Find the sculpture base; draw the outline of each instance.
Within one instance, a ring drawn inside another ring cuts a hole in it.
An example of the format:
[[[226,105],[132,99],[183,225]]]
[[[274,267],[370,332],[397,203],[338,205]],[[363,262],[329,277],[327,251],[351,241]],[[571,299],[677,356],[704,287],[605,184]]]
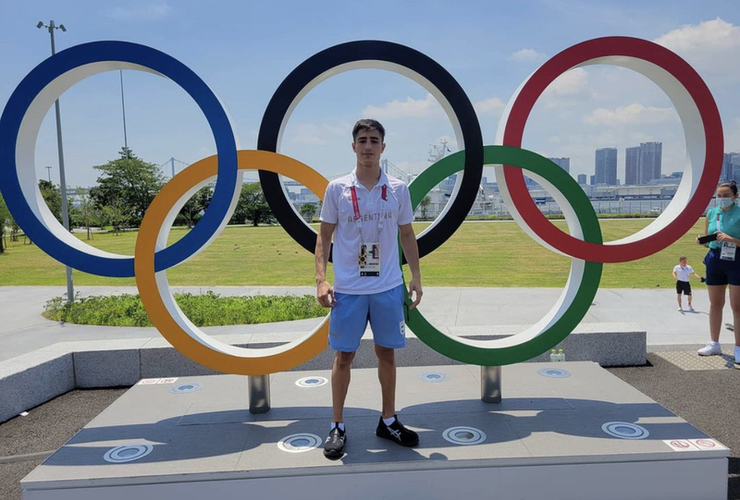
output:
[[[275,498],[325,499],[330,498],[513,498],[622,499],[626,498],[725,499],[727,494],[727,449],[593,362],[529,363],[504,367],[503,401],[499,404],[487,404],[480,401],[480,367],[468,366],[411,367],[398,369],[398,400],[402,422],[420,433],[420,446],[409,450],[376,437],[380,392],[375,369],[354,369],[345,414],[348,436],[345,458],[332,462],[323,457],[322,446],[331,418],[330,372],[290,372],[271,375],[272,409],[264,414],[249,413],[246,377],[224,375],[142,380],[22,481],[24,500],[65,500],[153,498],[198,499]]]

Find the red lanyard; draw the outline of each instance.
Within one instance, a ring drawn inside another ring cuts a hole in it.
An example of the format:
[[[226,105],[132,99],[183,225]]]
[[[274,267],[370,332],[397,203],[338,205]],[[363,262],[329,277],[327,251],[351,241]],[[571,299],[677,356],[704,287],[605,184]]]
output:
[[[361,241],[365,241],[362,232],[362,218],[359,207],[358,199],[355,186],[354,185],[350,187],[354,214],[354,220],[358,228]],[[378,222],[378,239],[383,229],[385,210],[387,199],[387,184],[382,186],[381,196],[383,203],[381,204]]]

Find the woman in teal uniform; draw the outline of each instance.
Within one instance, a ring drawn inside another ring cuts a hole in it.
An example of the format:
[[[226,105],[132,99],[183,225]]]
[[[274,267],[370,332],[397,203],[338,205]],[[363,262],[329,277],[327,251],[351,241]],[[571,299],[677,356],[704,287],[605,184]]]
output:
[[[718,187],[716,195],[717,206],[707,211],[705,234],[717,234],[716,240],[708,243],[709,251],[704,260],[706,267],[706,283],[709,295],[710,309],[709,315],[710,341],[705,347],[699,349],[698,354],[704,356],[722,354],[719,339],[727,285],[730,290],[730,302],[733,314],[735,342],[734,355],[735,363],[740,364],[740,253],[736,250],[740,244],[740,209],[737,205],[738,191],[735,181],[721,183]]]

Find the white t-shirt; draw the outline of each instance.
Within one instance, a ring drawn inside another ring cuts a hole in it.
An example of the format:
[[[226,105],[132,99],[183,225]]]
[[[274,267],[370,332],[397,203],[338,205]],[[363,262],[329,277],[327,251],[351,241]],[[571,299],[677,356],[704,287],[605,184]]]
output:
[[[335,278],[333,285],[335,292],[358,295],[378,293],[389,290],[403,283],[399,260],[398,237],[398,226],[411,223],[414,219],[409,191],[405,183],[381,171],[379,181],[369,192],[357,179],[354,169],[350,174],[331,181],[327,187],[319,220],[336,225],[332,255]],[[361,242],[367,243],[380,242],[381,251],[380,275],[376,277],[360,277],[358,260]],[[351,186],[355,186],[360,214],[362,218],[362,239],[355,221],[351,190]],[[382,197],[382,188],[387,185],[387,200],[383,204]],[[384,218],[383,229],[379,233],[378,220]]]
[[[689,264],[684,267],[680,265],[676,265],[674,268],[674,272],[676,272],[677,279],[678,281],[689,282],[689,276],[694,273],[693,269]]]

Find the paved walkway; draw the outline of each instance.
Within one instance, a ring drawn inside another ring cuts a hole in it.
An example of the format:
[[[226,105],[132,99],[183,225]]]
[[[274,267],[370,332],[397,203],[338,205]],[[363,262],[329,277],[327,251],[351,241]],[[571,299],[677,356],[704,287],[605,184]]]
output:
[[[530,325],[536,323],[556,302],[562,289],[545,288],[438,288],[430,287],[425,289],[425,296],[419,310],[437,327],[446,327],[451,334],[461,334],[490,325]],[[702,345],[708,340],[707,325],[708,299],[704,290],[696,290],[694,301],[695,312],[678,312],[673,290],[619,289],[601,289],[583,321],[588,323],[609,322],[635,322],[647,330],[648,347],[654,350],[669,345]],[[154,328],[85,326],[59,323],[47,320],[41,316],[44,304],[50,298],[63,295],[67,290],[63,287],[0,287],[0,361],[5,360],[58,342],[69,341],[113,339],[148,338],[160,335]],[[213,335],[240,333],[307,332],[320,320],[312,319],[283,323],[205,328],[206,332]],[[314,287],[215,287],[214,292],[224,295],[270,294],[314,294]],[[134,287],[77,287],[76,291],[85,296],[118,293],[137,293]],[[720,339],[728,350],[734,343],[733,334],[724,329]],[[184,287],[175,291],[204,292],[206,288]],[[724,319],[731,322],[731,312],[727,304]]]

